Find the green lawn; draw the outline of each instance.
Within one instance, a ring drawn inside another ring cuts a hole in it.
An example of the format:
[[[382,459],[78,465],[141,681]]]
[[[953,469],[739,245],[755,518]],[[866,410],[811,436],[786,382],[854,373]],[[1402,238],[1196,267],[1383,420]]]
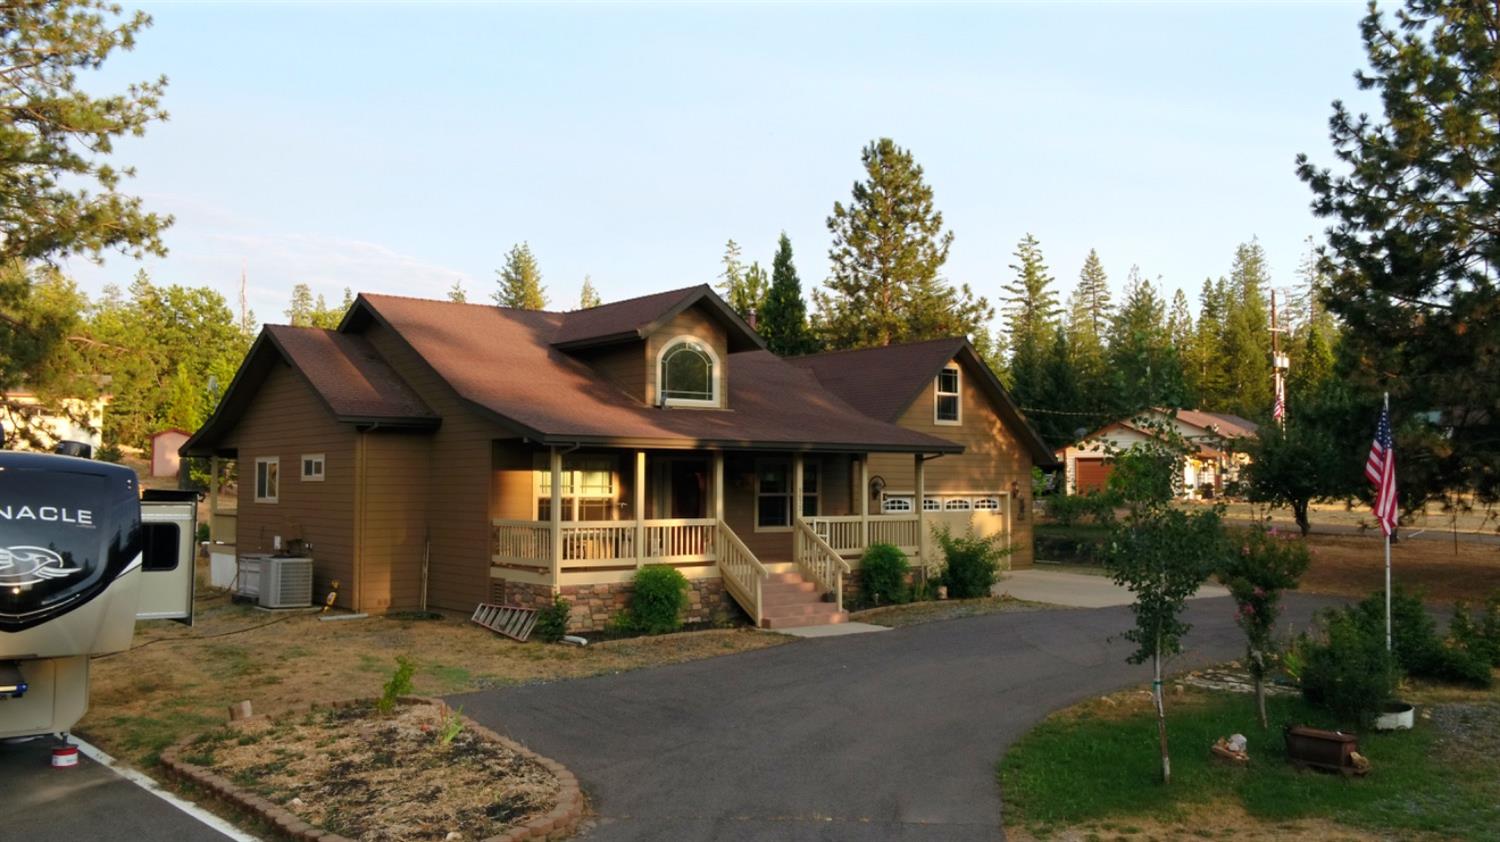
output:
[[[1286,763],[1279,723],[1290,722],[1335,728],[1328,716],[1297,698],[1270,699],[1271,734],[1258,730],[1251,697],[1195,692],[1169,698],[1168,727],[1172,751],[1173,784],[1161,785],[1154,715],[1137,704],[1125,714],[1091,707],[1051,717],[1016,744],[1001,761],[999,773],[1009,824],[1025,827],[1042,837],[1059,828],[1090,822],[1136,818],[1176,821],[1204,805],[1239,804],[1251,817],[1268,823],[1316,817],[1367,830],[1430,833],[1453,839],[1496,840],[1500,821],[1500,758],[1493,752],[1467,752],[1431,721],[1420,721],[1414,731],[1396,734],[1362,733],[1359,748],[1373,763],[1372,773],[1362,779],[1294,770]],[[1236,732],[1247,735],[1252,762],[1250,768],[1229,768],[1210,761],[1208,748],[1216,738]],[[1489,703],[1469,722],[1486,742],[1500,726],[1500,706]]]

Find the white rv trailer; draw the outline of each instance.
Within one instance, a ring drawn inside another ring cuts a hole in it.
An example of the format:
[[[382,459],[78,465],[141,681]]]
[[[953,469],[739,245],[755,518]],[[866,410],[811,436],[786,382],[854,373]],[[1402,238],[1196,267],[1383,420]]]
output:
[[[177,619],[191,623],[196,502],[193,492],[148,492],[143,499],[135,473],[129,468],[72,456],[0,451],[0,738],[67,733],[87,711],[89,657],[129,649],[136,619]]]

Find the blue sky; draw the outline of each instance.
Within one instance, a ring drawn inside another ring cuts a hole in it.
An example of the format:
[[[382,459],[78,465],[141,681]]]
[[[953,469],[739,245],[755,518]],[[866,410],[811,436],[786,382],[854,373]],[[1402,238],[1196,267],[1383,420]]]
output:
[[[89,83],[102,89],[165,72],[171,121],[118,146],[119,158],[140,170],[129,188],[178,220],[167,235],[170,257],[144,263],[158,283],[209,284],[235,299],[242,264],[248,268],[251,306],[264,321],[281,321],[291,285],[303,281],[335,301],[343,288],[436,297],[460,279],[474,300],[493,289],[493,272],[512,243],[530,241],[555,306],[572,307],[586,272],[607,300],[713,280],[727,238],[767,265],[780,230],[790,234],[805,289],[828,273],[826,216],[860,175],[859,149],[872,138],[888,135],[917,155],[956,239],[944,274],[997,299],[1018,238],[1035,233],[1065,296],[1089,248],[1097,248],[1117,290],[1132,265],[1194,295],[1204,276],[1226,274],[1236,242],[1259,236],[1278,284],[1291,285],[1307,236],[1322,230],[1292,169],[1298,151],[1331,161],[1325,125],[1335,97],[1361,103],[1350,75],[1363,61],[1357,30],[1362,4],[832,5],[147,5],[156,22],[131,53],[115,59]],[[131,279],[137,265],[115,256],[100,268],[75,260],[70,268],[89,292]]]

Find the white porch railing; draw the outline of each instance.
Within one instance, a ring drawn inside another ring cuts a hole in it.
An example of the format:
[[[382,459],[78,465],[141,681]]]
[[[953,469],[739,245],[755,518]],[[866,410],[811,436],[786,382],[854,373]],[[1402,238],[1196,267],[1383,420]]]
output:
[[[859,555],[867,546],[863,538],[862,517],[855,516],[826,516],[806,517],[805,521],[817,535],[824,539],[835,552],[841,555]],[[873,515],[868,518],[869,543],[885,543],[894,545],[911,555],[918,550],[919,520],[917,514],[907,515]]]
[[[762,586],[770,573],[734,531],[721,522],[716,529],[716,548],[717,564],[726,589],[752,617],[755,627],[759,628],[762,622]]]
[[[665,561],[705,561],[714,559],[716,521],[710,518],[696,519],[654,519],[640,522],[641,546],[637,548],[637,523],[633,521],[572,521],[562,523],[559,532],[562,562],[576,567],[578,563],[627,561],[643,564]],[[492,521],[492,559],[496,563],[548,566],[552,560],[551,524],[544,521],[520,521],[496,519]]]
[[[817,584],[823,592],[833,592],[838,609],[843,611],[842,592],[843,574],[851,571],[850,566],[829,543],[823,538],[802,517],[796,517],[794,525],[794,560],[801,572]]]
[[[492,523],[492,563],[532,566],[549,566],[551,562],[551,532],[548,524],[534,521],[519,521],[495,519]]]

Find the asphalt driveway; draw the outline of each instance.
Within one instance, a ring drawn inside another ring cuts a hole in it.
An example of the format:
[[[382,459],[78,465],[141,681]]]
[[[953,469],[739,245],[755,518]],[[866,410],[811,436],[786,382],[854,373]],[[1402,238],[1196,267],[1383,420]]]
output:
[[[598,816],[588,840],[993,840],[1003,838],[995,765],[1003,750],[1046,713],[1082,699],[1149,679],[1147,669],[1125,663],[1128,644],[1111,638],[1131,625],[1128,607],[992,615],[916,626],[879,634],[817,639],[736,655],[616,675],[462,695],[451,700],[477,720],[569,766],[578,776]],[[1191,602],[1189,649],[1172,667],[1183,669],[1236,657],[1244,650],[1227,598]],[[1284,620],[1302,626],[1327,600],[1293,595]]]

